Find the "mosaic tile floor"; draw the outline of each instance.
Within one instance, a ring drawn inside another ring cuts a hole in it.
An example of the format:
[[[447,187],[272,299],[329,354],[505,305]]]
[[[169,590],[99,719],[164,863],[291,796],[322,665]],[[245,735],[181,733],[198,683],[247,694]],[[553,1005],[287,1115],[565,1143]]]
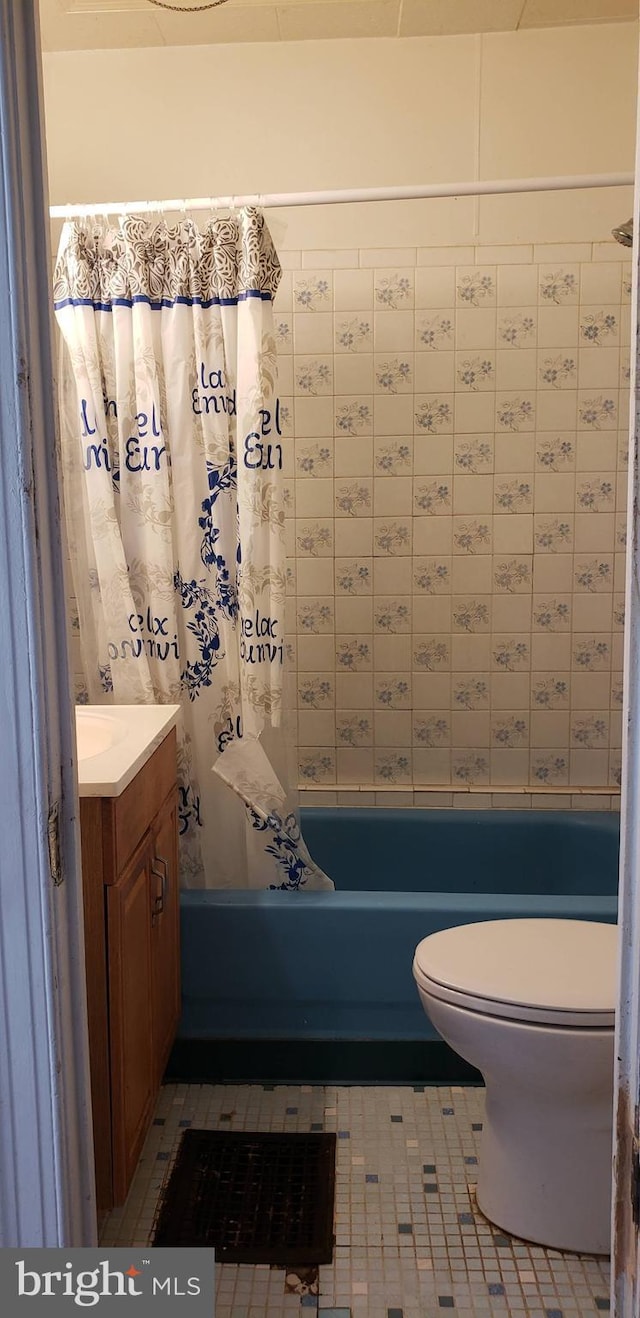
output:
[[[471,1087],[358,1087],[165,1085],[126,1206],[110,1214],[101,1227],[101,1244],[146,1246],[150,1239],[157,1202],[184,1127],[292,1132],[329,1130],[338,1132],[334,1264],[293,1274],[266,1266],[226,1265],[217,1267],[216,1318],[276,1318],[315,1312],[326,1318],[436,1318],[448,1311],[474,1318],[479,1315],[535,1315],[541,1318],[580,1318],[609,1310],[608,1262],[600,1258],[565,1254],[529,1245],[501,1234],[484,1219],[475,1206],[474,1188],[485,1091]]]

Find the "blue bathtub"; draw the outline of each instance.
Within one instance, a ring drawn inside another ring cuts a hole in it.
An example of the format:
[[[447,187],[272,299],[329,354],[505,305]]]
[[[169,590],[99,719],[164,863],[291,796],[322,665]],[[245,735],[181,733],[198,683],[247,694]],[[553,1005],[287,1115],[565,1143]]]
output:
[[[179,1035],[181,1040],[324,1041],[429,1041],[437,1038],[420,1005],[412,975],[412,957],[417,942],[430,933],[459,924],[495,918],[549,916],[615,922],[617,909],[619,815],[608,812],[368,809],[303,809],[302,826],[310,853],[334,880],[336,892],[194,891],[182,893],[182,962],[183,1012]]]

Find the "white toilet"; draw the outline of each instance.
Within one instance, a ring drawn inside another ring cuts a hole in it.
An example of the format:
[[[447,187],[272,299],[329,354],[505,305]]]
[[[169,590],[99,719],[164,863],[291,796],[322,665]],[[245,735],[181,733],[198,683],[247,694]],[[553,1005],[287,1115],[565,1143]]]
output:
[[[478,1207],[490,1221],[512,1234],[552,1248],[602,1254],[610,1252],[614,1031],[617,961],[617,926],[578,920],[545,919],[509,919],[458,926],[427,937],[417,946],[412,970],[425,1011],[447,1044],[481,1072],[487,1088],[477,1192]]]

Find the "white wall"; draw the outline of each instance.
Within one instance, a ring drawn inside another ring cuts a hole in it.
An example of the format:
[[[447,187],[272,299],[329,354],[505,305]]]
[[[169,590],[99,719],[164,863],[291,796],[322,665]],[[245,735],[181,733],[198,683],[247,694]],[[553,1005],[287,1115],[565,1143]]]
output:
[[[638,36],[636,23],[621,23],[473,36],[276,43],[52,53],[44,56],[47,128],[51,197],[54,202],[318,189],[498,177],[633,170]],[[272,226],[280,247],[397,246],[468,242],[580,241],[608,236],[612,223],[630,214],[630,189],[600,193],[338,207],[281,213]]]

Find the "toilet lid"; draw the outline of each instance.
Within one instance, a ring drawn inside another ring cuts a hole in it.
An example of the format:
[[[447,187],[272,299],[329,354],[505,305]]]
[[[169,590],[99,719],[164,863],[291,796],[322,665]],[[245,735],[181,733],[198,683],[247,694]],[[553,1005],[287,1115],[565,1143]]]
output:
[[[617,926],[589,921],[533,918],[481,922],[447,929],[424,938],[415,950],[414,975],[419,985],[433,996],[479,1012],[514,1019],[578,1027],[613,1027],[617,992]]]

